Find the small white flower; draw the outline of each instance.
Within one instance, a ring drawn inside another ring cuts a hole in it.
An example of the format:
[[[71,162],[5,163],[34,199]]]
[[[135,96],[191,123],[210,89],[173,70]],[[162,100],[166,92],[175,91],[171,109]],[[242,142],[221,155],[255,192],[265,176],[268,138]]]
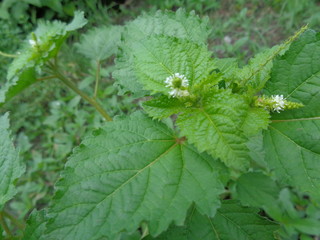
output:
[[[169,95],[170,95],[173,97],[182,97],[189,96],[190,94],[187,89],[187,88],[189,85],[189,81],[184,75],[177,73],[174,74],[166,78],[165,82],[167,87],[171,89],[171,91],[169,91]]]
[[[283,96],[284,95],[276,95],[274,96],[273,94],[272,98],[273,104],[273,110],[278,112],[284,110],[284,108],[286,104],[284,100],[285,100]]]
[[[36,42],[36,41],[31,39],[30,38],[29,43],[32,47],[35,47],[37,43]]]

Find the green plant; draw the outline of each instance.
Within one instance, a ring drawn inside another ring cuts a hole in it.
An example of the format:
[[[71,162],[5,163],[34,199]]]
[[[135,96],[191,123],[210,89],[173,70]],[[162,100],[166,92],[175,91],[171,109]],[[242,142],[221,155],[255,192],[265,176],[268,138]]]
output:
[[[210,32],[207,18],[201,19],[193,13],[189,14],[180,9],[176,12],[160,12],[151,15],[145,14],[121,27],[98,28],[88,32],[77,46],[78,51],[91,60],[96,72],[93,94],[88,94],[66,75],[58,53],[64,41],[71,32],[83,26],[86,22],[81,13],[76,13],[73,21],[68,25],[60,22],[42,23],[36,31],[32,33],[20,55],[14,60],[8,72],[7,84],[0,90],[0,102],[5,103],[32,84],[56,78],[93,106],[108,123],[89,134],[75,150],[66,163],[56,187],[55,197],[48,209],[33,212],[28,221],[22,239],[250,239],[311,239],[320,235],[319,182],[317,171],[319,164],[319,93],[320,83],[318,79],[320,48],[319,34],[304,27],[282,44],[257,54],[248,64],[240,68],[236,59],[226,59],[212,58],[206,42]],[[140,100],[144,113],[140,110],[126,116],[111,117],[99,98],[101,63],[114,54],[118,56],[112,73],[121,94],[129,93]],[[1,163],[0,170],[9,169],[13,176],[1,187],[12,190],[4,193],[0,215],[2,229],[6,232],[5,237],[9,239],[14,237],[8,222],[23,230],[23,226],[5,211],[5,203],[14,196],[14,182],[22,173],[12,171],[23,168],[9,165],[11,158],[17,160],[17,154],[10,143],[8,128],[8,116],[4,115],[0,120],[0,131],[5,138],[0,153],[10,152]]]

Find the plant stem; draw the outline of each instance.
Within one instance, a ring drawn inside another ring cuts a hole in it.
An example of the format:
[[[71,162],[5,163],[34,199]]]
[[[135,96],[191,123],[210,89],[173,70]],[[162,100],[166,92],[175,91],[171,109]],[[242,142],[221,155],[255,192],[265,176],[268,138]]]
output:
[[[17,219],[17,218],[8,212],[7,211],[3,211],[3,216],[7,218],[18,228],[22,230],[25,228],[25,224]]]
[[[41,81],[49,79],[57,78],[57,76],[53,75],[52,76],[48,76],[36,79],[37,81]]]
[[[1,51],[0,50],[0,55],[6,57],[12,58],[16,58],[18,56],[16,55],[5,53]]]
[[[94,99],[96,99],[99,85],[100,77],[100,69],[101,65],[99,59],[97,62],[96,78],[94,93]]]
[[[63,75],[54,67],[52,70],[53,70],[57,78],[59,79],[70,88],[79,95],[93,106],[107,121],[112,121],[112,119],[101,106],[96,100],[90,97],[83,92],[72,82]]]
[[[13,235],[7,224],[4,219],[3,214],[3,212],[0,212],[0,224],[5,232],[11,237],[13,236]]]

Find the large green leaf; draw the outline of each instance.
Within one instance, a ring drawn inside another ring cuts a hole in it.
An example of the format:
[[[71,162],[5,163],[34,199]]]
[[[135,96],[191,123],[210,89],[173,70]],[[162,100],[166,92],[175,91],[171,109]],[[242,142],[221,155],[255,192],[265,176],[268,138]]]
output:
[[[165,233],[154,239],[158,240],[210,240],[255,240],[259,239],[267,240],[271,240],[275,239],[274,232],[278,229],[278,225],[258,215],[258,209],[254,208],[241,207],[236,201],[230,200],[225,200],[220,209],[217,210],[217,214],[212,218],[200,214],[196,210],[192,210],[186,220],[185,226],[181,227],[173,226]],[[146,240],[152,239],[151,237]]]
[[[108,27],[104,26],[102,27],[98,27],[91,30],[85,34],[81,36],[81,41],[76,46],[79,52],[90,59],[97,61],[101,61],[106,59],[117,52],[118,48],[121,38],[121,34],[122,28],[119,26],[112,26]]]
[[[242,96],[234,94],[227,90],[217,90],[212,92],[212,94],[204,99],[200,107],[192,107],[185,110],[185,112],[178,116],[177,123],[181,130],[181,134],[187,137],[189,142],[195,144],[199,151],[207,151],[215,157],[219,157],[227,166],[242,170],[246,169],[249,165],[250,159],[246,145],[247,139],[240,129],[248,111],[248,105]]]
[[[45,62],[54,57],[58,52],[62,43],[67,37],[68,33],[82,27],[87,22],[83,15],[83,12],[76,12],[73,21],[68,25],[60,21],[46,22],[41,22],[35,32],[30,35],[27,41],[17,57],[14,60],[9,67],[7,77],[7,82],[0,90],[0,106],[11,99],[13,97],[32,84],[36,82],[35,73],[40,71]]]
[[[159,11],[154,14],[144,14],[126,25],[126,30],[123,37],[124,39],[122,46],[122,51],[119,55],[116,61],[116,66],[117,70],[113,73],[113,75],[117,81],[116,84],[120,86],[120,93],[130,91],[138,95],[145,95],[146,91],[142,91],[142,85],[137,80],[134,69],[134,58],[132,54],[132,50],[131,43],[135,42],[139,42],[153,35],[164,35],[187,40],[196,44],[205,45],[210,32],[208,25],[208,18],[201,19],[192,12],[190,14],[186,13],[182,8],[175,12],[176,13],[167,11],[165,12]]]
[[[222,166],[206,154],[200,154],[192,147],[186,144],[185,140],[177,138],[164,124],[154,121],[138,112],[131,117],[109,123],[103,128],[96,131],[77,148],[67,163],[62,179],[57,185],[58,190],[50,214],[51,219],[47,225],[47,234],[42,239],[76,239],[81,240],[100,239],[104,237],[115,240],[120,232],[134,232],[142,222],[146,222],[152,235],[160,234],[173,222],[181,225],[184,221],[188,209],[194,202],[199,212],[213,217],[219,205],[219,194],[224,191],[217,172]]]
[[[320,149],[319,145],[320,139],[320,130],[319,123],[314,121],[303,121],[299,122],[273,123],[269,128],[269,130],[264,132],[264,144],[266,155],[265,159],[269,166],[269,168],[275,172],[278,179],[283,185],[290,185],[296,187],[301,191],[309,193],[315,200],[320,200],[320,178],[318,170],[320,167]]]
[[[266,86],[264,93],[268,95],[283,95],[287,100],[299,102],[305,105],[302,109],[297,109],[284,112],[280,114],[274,114],[272,119],[283,120],[290,119],[291,122],[293,119],[300,120],[312,120],[312,118],[320,119],[320,109],[318,104],[320,101],[320,65],[318,64],[320,60],[320,39],[319,34],[311,30],[307,30],[296,42],[294,42],[286,54],[276,60],[273,67],[271,77]]]
[[[266,86],[265,93],[269,95],[274,94],[281,94],[289,100],[303,103],[305,107],[299,109],[289,110],[279,114],[272,114],[273,123],[270,125],[269,130],[264,132],[265,138],[264,140],[266,153],[266,159],[270,168],[274,170],[280,182],[286,185],[294,186],[303,192],[307,192],[316,200],[320,200],[320,178],[317,170],[320,168],[320,110],[319,106],[320,98],[320,42],[319,35],[310,30],[304,33],[297,41],[293,43],[288,51],[274,62],[274,66],[272,70],[272,77]]]
[[[13,197],[16,193],[15,182],[23,173],[25,169],[24,165],[20,161],[18,151],[16,151],[14,147],[8,130],[9,126],[8,114],[4,114],[6,115],[0,117],[0,137],[1,135],[0,142],[0,210],[5,203]]]

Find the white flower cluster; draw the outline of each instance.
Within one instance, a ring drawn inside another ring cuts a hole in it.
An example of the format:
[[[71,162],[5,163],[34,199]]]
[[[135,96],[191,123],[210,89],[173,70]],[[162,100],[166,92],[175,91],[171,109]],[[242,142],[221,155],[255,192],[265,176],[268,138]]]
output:
[[[36,42],[36,41],[31,39],[30,38],[29,43],[32,47],[35,47],[37,43]]]
[[[273,106],[273,110],[278,112],[279,114],[279,111],[283,111],[286,104],[284,100],[285,100],[283,96],[284,95],[274,95],[272,96]]]
[[[184,75],[177,73],[174,74],[166,78],[165,82],[167,87],[171,89],[171,91],[169,91],[169,95],[170,95],[173,97],[182,97],[189,96],[190,94],[188,90],[186,89],[189,85],[189,81]]]

